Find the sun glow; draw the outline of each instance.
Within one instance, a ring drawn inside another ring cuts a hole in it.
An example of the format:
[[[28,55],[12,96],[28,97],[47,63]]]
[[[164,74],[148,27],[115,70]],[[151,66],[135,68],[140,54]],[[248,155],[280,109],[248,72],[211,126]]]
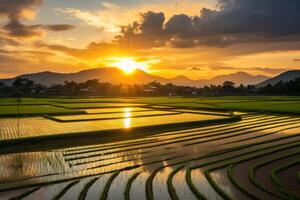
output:
[[[133,73],[136,69],[146,70],[147,68],[147,64],[143,62],[138,62],[132,58],[118,58],[117,61],[112,64],[113,66],[117,67],[123,71],[125,72],[123,73],[129,74]]]

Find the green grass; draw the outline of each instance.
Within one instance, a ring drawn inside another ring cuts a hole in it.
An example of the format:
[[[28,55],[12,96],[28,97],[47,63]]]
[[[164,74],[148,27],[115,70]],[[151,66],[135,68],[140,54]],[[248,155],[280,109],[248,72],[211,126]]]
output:
[[[300,102],[298,101],[258,101],[256,102],[244,102],[228,103],[224,103],[218,104],[219,106],[230,109],[234,110],[251,111],[270,112],[280,113],[295,114],[300,114]]]
[[[21,105],[56,105],[65,108],[95,108],[104,107],[127,106],[130,104],[134,104],[134,106],[138,106],[138,104],[153,105],[162,105],[192,109],[215,110],[233,110],[263,112],[285,113],[292,114],[300,114],[300,97],[290,96],[291,97],[283,96],[226,96],[224,97],[199,97],[195,98],[175,97],[134,97],[130,98],[118,97],[113,98],[109,97],[88,98],[21,98]],[[6,99],[0,99],[0,106],[12,106],[17,104],[17,99],[13,98],[8,98]],[[45,112],[41,112],[37,106],[26,112],[26,114],[45,114]],[[50,111],[50,108],[46,113],[59,113],[64,111]],[[17,114],[13,111],[8,111],[8,113]],[[50,107],[54,110],[58,108]],[[1,109],[0,111],[0,115],[2,114]]]
[[[136,107],[145,106],[145,104],[127,103],[66,103],[62,104],[61,102],[60,104],[54,103],[56,104],[51,104],[59,107],[65,108],[82,109],[100,108],[111,108],[128,107]]]
[[[49,99],[35,98],[21,98],[19,103],[23,105],[42,105],[49,104]],[[18,101],[18,99],[16,98],[9,98],[1,99],[0,97],[0,105],[17,105]]]
[[[85,112],[77,110],[61,108],[48,105],[25,105],[27,106],[21,105],[23,106],[19,106],[19,114],[22,116],[42,115],[47,114],[76,114],[83,113]],[[0,106],[0,116],[3,117],[15,116],[18,115],[18,106]]]
[[[226,109],[219,107],[218,107],[214,105],[210,105],[205,103],[201,103],[196,101],[197,102],[185,102],[181,103],[183,102],[171,103],[163,103],[163,105],[168,106],[178,107],[182,108],[186,108],[203,109],[220,110],[226,110]]]

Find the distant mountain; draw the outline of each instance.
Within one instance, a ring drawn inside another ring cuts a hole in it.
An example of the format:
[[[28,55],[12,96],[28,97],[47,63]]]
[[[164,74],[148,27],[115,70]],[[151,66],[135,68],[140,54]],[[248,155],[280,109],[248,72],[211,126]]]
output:
[[[176,85],[191,86],[197,87],[202,86],[200,81],[194,80],[192,80],[185,76],[178,76],[176,77],[171,79],[167,79],[167,81],[162,82],[165,83],[170,83],[170,82]]]
[[[300,77],[300,70],[289,70],[291,71],[287,71],[280,74],[279,75],[272,78],[266,80],[256,85],[259,87],[265,86],[269,84],[273,85],[281,81],[285,82],[293,80],[299,77]]]
[[[269,78],[265,76],[253,76],[244,72],[238,72],[233,74],[218,76],[212,79],[202,80],[192,80],[184,76],[180,76],[173,78],[169,79],[158,76],[151,75],[141,70],[136,70],[134,74],[130,75],[123,74],[123,71],[117,68],[95,68],[97,69],[92,69],[80,71],[76,73],[60,73],[52,72],[48,71],[30,74],[26,74],[18,76],[14,78],[0,80],[2,82],[8,85],[12,84],[16,78],[26,78],[32,80],[36,83],[39,83],[44,85],[49,86],[56,84],[61,84],[66,81],[83,82],[93,79],[97,79],[101,82],[107,82],[115,84],[124,84],[128,83],[133,84],[137,84],[148,83],[153,81],[157,81],[163,84],[170,83],[177,85],[190,86],[201,87],[205,85],[209,85],[213,84],[217,85],[221,84],[225,81],[234,81],[237,85],[242,84],[246,85],[251,84],[256,84]]]
[[[243,85],[255,84],[259,83],[270,78],[270,77],[259,75],[254,76],[249,74],[245,72],[238,72],[233,74],[217,76],[210,80],[207,81],[211,83],[212,84],[216,85],[220,85],[226,81],[231,81],[235,83],[237,84],[235,85],[245,84]]]
[[[163,78],[150,75],[146,73],[141,70],[137,70],[134,75],[127,75],[123,73],[124,72],[117,68],[95,68],[97,69],[92,69],[80,71],[76,73],[57,73],[48,71],[30,74],[21,75],[11,79],[1,80],[7,84],[11,84],[17,78],[26,78],[34,81],[34,82],[49,86],[56,84],[61,84],[66,81],[83,82],[93,79],[97,79],[101,82],[108,82],[117,84],[126,83],[147,83],[154,80],[158,79],[159,82]]]

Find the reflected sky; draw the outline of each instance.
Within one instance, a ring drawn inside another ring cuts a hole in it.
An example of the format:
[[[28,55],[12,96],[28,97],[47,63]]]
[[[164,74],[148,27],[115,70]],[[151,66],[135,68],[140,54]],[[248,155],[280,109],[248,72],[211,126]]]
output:
[[[76,177],[83,177],[91,175],[104,176],[115,172],[119,170],[123,171],[110,188],[113,190],[108,194],[116,199],[118,194],[123,194],[125,185],[134,172],[142,172],[133,184],[132,196],[137,197],[143,197],[145,185],[146,181],[154,170],[165,165],[166,168],[161,170],[154,179],[154,193],[155,197],[162,196],[167,196],[167,187],[166,183],[171,171],[175,169],[174,164],[185,163],[190,167],[205,163],[214,161],[220,158],[215,156],[210,158],[195,160],[190,160],[206,155],[235,147],[235,144],[228,144],[224,148],[224,142],[236,141],[245,130],[235,129],[241,127],[251,129],[253,133],[242,134],[253,137],[259,134],[265,134],[264,130],[257,131],[252,127],[257,125],[257,121],[252,121],[246,118],[241,122],[237,122],[230,124],[222,124],[188,130],[175,131],[158,134],[146,138],[142,138],[88,146],[72,147],[50,151],[0,155],[0,189],[12,188],[18,186],[27,186],[31,184],[50,182],[60,180],[68,181],[66,180]],[[201,170],[194,170],[192,173],[192,180],[196,187],[205,193],[209,199],[221,199],[209,184]],[[133,118],[131,110],[124,108],[122,115],[124,118],[117,122],[124,128],[130,128],[135,127],[136,120],[144,120],[143,123],[153,123],[153,118]],[[181,183],[185,180],[185,171],[184,169],[174,177],[174,186],[180,197],[190,197],[187,199],[192,199],[192,193],[187,193],[189,185]],[[236,193],[224,177],[227,171],[223,173],[212,173],[213,178],[217,181],[228,194],[235,197]],[[228,130],[234,131],[235,136],[225,139],[208,141],[209,138],[220,139],[223,135],[214,135]],[[39,190],[49,196],[57,193],[59,187],[53,186]],[[292,125],[282,124],[281,128],[290,128],[291,134],[298,131],[298,128],[292,129]],[[233,155],[239,155],[242,151],[225,154],[230,160]],[[83,181],[77,185],[79,187],[78,192],[82,190],[84,184],[88,183]],[[98,195],[101,189],[92,187],[91,191]],[[277,131],[270,125],[266,125],[266,130]],[[161,121],[170,119],[173,115],[157,119]],[[96,184],[97,187],[105,185],[101,182]],[[196,116],[207,116],[194,114],[185,117]],[[192,145],[185,145],[192,142],[199,142]],[[278,123],[282,119],[276,116]],[[239,145],[244,144],[244,141],[240,141]],[[265,147],[272,146],[265,143]],[[181,115],[175,115],[179,119]],[[69,194],[74,193],[71,189]],[[105,180],[100,177],[100,181]],[[243,151],[250,151],[246,149]],[[214,129],[213,133],[210,132]]]
[[[97,114],[91,113],[84,115],[55,116],[55,118],[62,120],[70,120],[63,123],[42,117],[28,117],[20,119],[20,130],[19,132],[16,125],[19,119],[15,118],[4,118],[0,120],[0,139],[8,139],[30,137],[32,136],[51,135],[67,133],[98,131],[103,131],[107,130],[128,128],[158,125],[172,122],[173,123],[180,123],[207,120],[220,119],[227,118],[224,116],[210,115],[204,114],[182,113],[178,113],[170,111],[160,110],[155,109],[141,110],[136,111],[144,108],[138,107],[133,108],[129,107],[125,107],[117,113],[107,113]],[[99,109],[95,112],[101,112]],[[106,119],[108,118],[116,118],[114,119]],[[106,108],[106,112],[108,112]]]

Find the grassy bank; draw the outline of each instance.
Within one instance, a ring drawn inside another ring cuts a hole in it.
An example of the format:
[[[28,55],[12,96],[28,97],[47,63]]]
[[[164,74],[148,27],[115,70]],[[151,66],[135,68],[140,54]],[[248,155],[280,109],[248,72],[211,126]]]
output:
[[[216,110],[233,110],[257,112],[285,113],[290,114],[300,114],[300,97],[277,96],[227,96],[223,97],[196,97],[192,98],[180,97],[136,97],[126,98],[122,97],[108,98],[104,97],[92,98],[37,98],[24,98],[20,99],[20,106],[33,106],[28,109],[24,108],[24,114],[41,114],[39,115],[55,113],[76,111],[76,108],[93,108],[104,107],[109,104],[116,103],[120,105],[136,104],[135,107],[137,104],[154,105],[159,105],[193,109]],[[0,99],[0,115],[16,115],[16,109],[17,103],[16,99]],[[63,110],[68,108],[71,110]]]

